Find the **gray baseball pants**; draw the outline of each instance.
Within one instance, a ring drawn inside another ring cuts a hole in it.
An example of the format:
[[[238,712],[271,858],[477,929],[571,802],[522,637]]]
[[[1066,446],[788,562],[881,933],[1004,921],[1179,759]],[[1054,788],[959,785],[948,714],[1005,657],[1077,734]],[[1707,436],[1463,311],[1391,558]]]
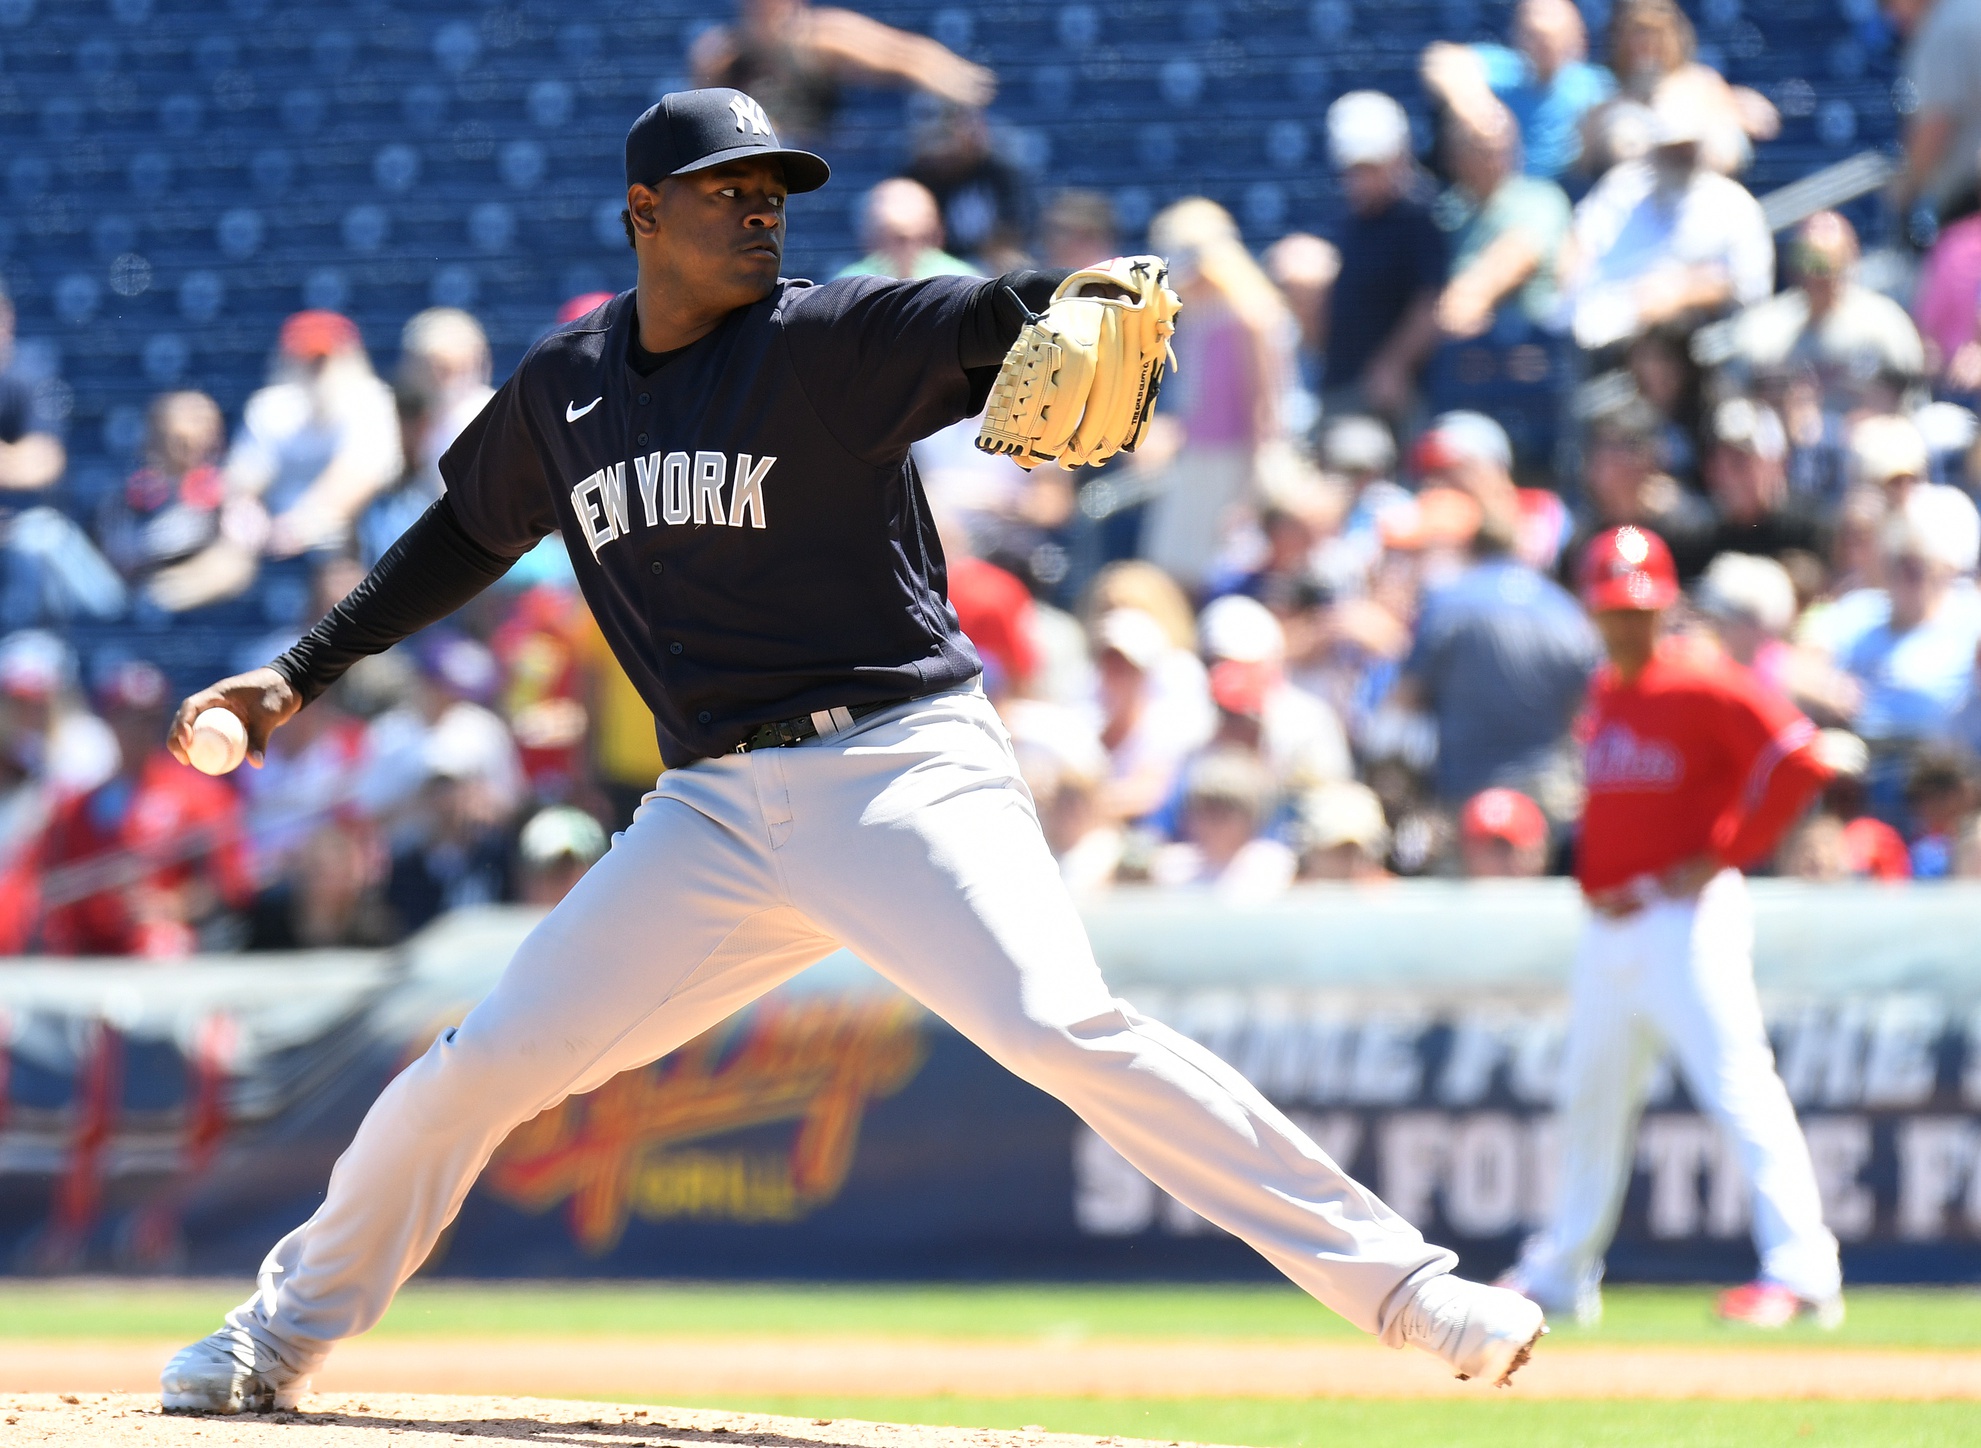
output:
[[[496,1148],[514,1127],[564,1099],[672,1051],[842,944],[1019,1076],[1061,1099],[1119,1152],[1180,1202],[1250,1244],[1294,1282],[1356,1326],[1401,1346],[1400,1312],[1418,1281],[1450,1270],[1456,1261],[1355,1182],[1231,1066],[1110,994],[1044,841],[998,716],[974,685],[902,705],[796,747],[723,756],[666,773],[609,852],[527,938],[491,992],[383,1091],[334,1169],[323,1206],[268,1254],[257,1293],[231,1319],[279,1339],[292,1363],[371,1327],[426,1257]]]

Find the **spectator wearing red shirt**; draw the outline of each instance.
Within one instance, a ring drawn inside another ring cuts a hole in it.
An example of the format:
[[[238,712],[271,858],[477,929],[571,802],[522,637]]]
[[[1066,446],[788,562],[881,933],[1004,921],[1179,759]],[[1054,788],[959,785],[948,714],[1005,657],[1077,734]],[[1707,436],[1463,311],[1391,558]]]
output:
[[[501,669],[503,684],[497,703],[514,733],[523,771],[535,797],[569,800],[579,792],[585,782],[587,733],[591,720],[584,702],[587,680],[583,664],[589,615],[574,589],[543,582],[518,594],[490,639],[489,647]]]
[[[1769,1047],[1752,975],[1753,913],[1739,867],[1767,855],[1831,774],[1816,756],[1811,722],[1718,649],[1696,641],[1658,641],[1662,615],[1679,597],[1669,548],[1652,532],[1626,526],[1598,535],[1584,556],[1582,588],[1611,660],[1592,690],[1585,733],[1587,791],[1578,874],[1592,911],[1573,965],[1568,1041],[1561,1079],[1559,1190],[1546,1227],[1528,1242],[1505,1284],[1587,1323],[1599,1315],[1602,1263],[1633,1163],[1636,1123],[1654,1060],[1670,1050],[1694,1099],[1729,1139],[1753,1196],[1753,1232],[1760,1261],[1759,1279],[1720,1297],[1721,1317],[1776,1328],[1807,1312],[1831,1327],[1843,1318],[1837,1242],[1826,1226],[1811,1156]]]
[[[202,933],[248,905],[252,895],[237,800],[231,787],[174,761],[163,747],[173,697],[163,674],[149,662],[129,661],[114,668],[99,691],[99,706],[117,738],[122,762],[112,779],[58,807],[42,844],[43,941],[52,953],[70,955],[131,955],[166,959],[186,955],[198,946]]]
[[[961,628],[991,669],[986,680],[996,684],[998,694],[1026,695],[1040,660],[1034,633],[1036,610],[1032,597],[1020,579],[1004,569],[973,556],[951,556],[948,565],[948,593]]]

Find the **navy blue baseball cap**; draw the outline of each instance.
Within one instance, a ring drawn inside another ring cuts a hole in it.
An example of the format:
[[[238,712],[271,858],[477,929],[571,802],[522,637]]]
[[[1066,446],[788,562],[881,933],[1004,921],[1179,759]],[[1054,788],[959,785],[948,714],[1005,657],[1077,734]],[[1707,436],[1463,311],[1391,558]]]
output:
[[[745,93],[726,86],[668,93],[633,122],[626,139],[626,183],[651,185],[668,176],[689,174],[740,159],[767,156],[781,160],[787,189],[794,194],[820,189],[830,177],[830,168],[822,158],[806,151],[781,146],[763,106]]]

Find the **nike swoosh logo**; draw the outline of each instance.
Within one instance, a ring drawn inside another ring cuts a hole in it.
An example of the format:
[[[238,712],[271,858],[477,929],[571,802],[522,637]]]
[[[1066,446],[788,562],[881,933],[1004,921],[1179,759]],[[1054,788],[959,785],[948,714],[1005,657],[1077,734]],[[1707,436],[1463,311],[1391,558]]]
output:
[[[567,403],[566,416],[567,423],[576,421],[583,417],[598,406],[602,399],[602,395],[580,409],[573,403]]]

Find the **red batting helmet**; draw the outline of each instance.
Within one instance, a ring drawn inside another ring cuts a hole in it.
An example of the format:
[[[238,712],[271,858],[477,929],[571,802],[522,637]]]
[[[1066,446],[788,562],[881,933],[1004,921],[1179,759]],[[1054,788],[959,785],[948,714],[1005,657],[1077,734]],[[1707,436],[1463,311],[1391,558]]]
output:
[[[1581,561],[1579,576],[1582,599],[1591,610],[1661,610],[1675,603],[1679,592],[1674,562],[1666,544],[1657,534],[1630,525],[1605,531],[1590,542]]]

